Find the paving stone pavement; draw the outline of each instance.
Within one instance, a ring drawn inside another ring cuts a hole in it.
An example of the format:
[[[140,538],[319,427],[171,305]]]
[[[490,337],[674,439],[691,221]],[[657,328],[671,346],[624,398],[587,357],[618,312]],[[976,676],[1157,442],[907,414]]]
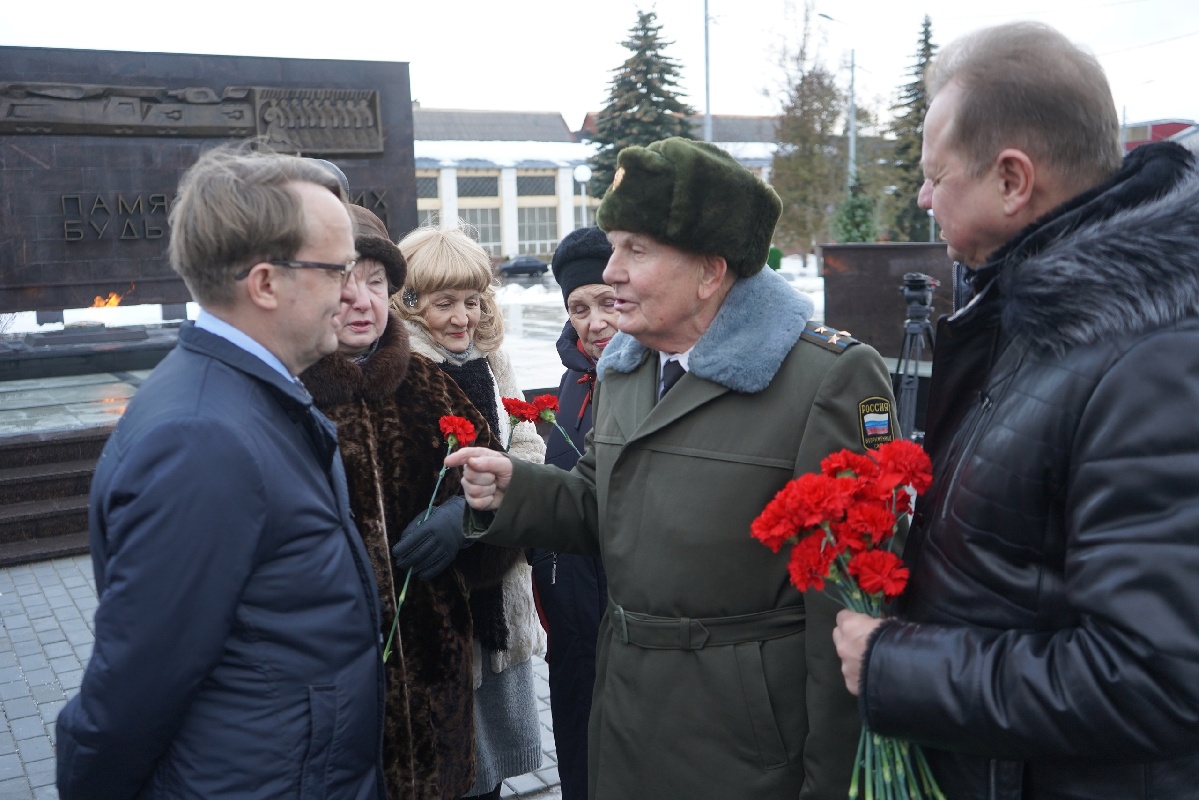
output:
[[[93,617],[97,603],[90,556],[77,556],[0,569],[0,711],[4,723],[0,730],[0,800],[56,800],[54,745],[56,716],[69,697],[77,693],[94,640]],[[560,793],[549,707],[548,668],[539,657],[535,661],[535,685],[542,728],[543,763],[541,770],[506,780],[500,797],[528,800],[556,800]]]

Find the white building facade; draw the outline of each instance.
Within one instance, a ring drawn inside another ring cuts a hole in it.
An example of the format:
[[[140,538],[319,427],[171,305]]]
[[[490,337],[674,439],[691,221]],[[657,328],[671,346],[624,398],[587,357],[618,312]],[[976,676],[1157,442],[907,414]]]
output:
[[[590,196],[590,187],[574,181],[574,168],[589,162],[597,148],[571,132],[558,112],[509,112],[423,109],[414,107],[414,148],[419,224],[453,228],[462,220],[475,228],[480,243],[496,261],[527,254],[549,259],[562,237],[577,228],[592,224],[599,200]],[[772,118],[714,117],[714,133],[751,137],[746,141],[731,139],[717,143],[767,182],[775,149]]]

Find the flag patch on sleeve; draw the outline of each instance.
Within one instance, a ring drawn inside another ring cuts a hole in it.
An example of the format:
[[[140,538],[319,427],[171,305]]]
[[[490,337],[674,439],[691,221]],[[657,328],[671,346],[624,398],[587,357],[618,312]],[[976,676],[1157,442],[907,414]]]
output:
[[[879,396],[873,396],[863,400],[858,404],[860,433],[863,446],[870,450],[894,439],[894,426],[892,416],[892,402],[887,398]]]

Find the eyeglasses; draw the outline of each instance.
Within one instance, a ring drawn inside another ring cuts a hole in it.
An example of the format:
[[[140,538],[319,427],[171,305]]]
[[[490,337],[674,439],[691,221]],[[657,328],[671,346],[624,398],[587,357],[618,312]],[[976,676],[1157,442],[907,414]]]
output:
[[[343,264],[290,260],[270,260],[263,263],[291,269],[320,269],[339,273],[343,284],[347,282],[357,262],[357,259],[351,259]],[[247,269],[234,276],[235,280],[245,279],[251,271]]]

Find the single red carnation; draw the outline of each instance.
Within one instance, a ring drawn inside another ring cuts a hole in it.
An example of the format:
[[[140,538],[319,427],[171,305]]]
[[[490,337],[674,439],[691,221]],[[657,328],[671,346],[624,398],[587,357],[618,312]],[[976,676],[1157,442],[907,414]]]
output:
[[[536,420],[539,414],[539,410],[532,404],[521,399],[515,398],[502,398],[502,402],[505,410],[514,422],[532,422]]]
[[[883,476],[876,471],[874,475],[857,479],[853,494],[855,503],[873,503],[887,505],[892,504],[896,486],[883,481]]]
[[[928,454],[918,445],[906,439],[899,439],[882,445],[872,453],[879,466],[879,483],[892,488],[909,484],[917,494],[924,493],[932,484],[932,465]]]
[[[440,428],[450,448],[461,446],[468,446],[475,441],[477,435],[473,424],[468,420],[459,416],[447,415],[441,417],[439,421]]]
[[[825,581],[829,576],[830,569],[838,553],[838,548],[829,541],[822,530],[818,530],[801,539],[792,549],[788,565],[788,570],[792,584],[801,591],[812,589],[818,591],[823,590]]]
[[[539,395],[533,399],[532,403],[541,419],[552,424],[556,422],[556,413],[559,409],[558,399],[553,395]]]
[[[798,528],[809,528],[824,522],[839,522],[852,501],[854,482],[853,478],[832,478],[822,474],[808,473],[790,481],[786,488],[791,498],[794,520]]]
[[[847,449],[843,449],[824,458],[821,462],[822,473],[831,477],[846,477],[847,472],[849,477],[868,478],[877,475],[879,470],[877,463],[868,456]]]
[[[863,535],[861,530],[844,522],[830,523],[830,530],[840,549],[852,552],[859,552],[865,550],[870,543],[867,537]]]
[[[848,570],[849,574],[856,579],[861,589],[868,594],[877,594],[881,592],[889,599],[896,597],[904,591],[910,572],[898,556],[886,550],[874,549],[854,554],[849,561]]]
[[[895,534],[896,516],[888,505],[877,503],[857,503],[850,507],[846,516],[845,525],[863,538],[868,537],[872,543],[877,544]]]
[[[778,492],[751,524],[751,534],[777,554],[783,544],[801,532],[795,523],[792,498],[788,491],[789,484]]]
[[[548,394],[534,397],[532,403],[539,412],[547,410],[554,412],[559,410],[558,398],[553,395]]]

